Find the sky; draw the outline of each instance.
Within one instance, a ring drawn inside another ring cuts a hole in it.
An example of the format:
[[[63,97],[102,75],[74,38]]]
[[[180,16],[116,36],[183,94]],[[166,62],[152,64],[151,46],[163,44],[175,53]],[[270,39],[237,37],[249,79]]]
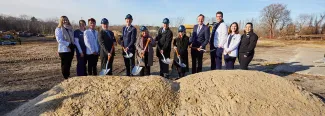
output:
[[[316,14],[325,13],[325,0],[0,0],[0,14],[15,16],[25,15],[34,16],[41,19],[58,18],[63,15],[66,15],[72,21],[76,22],[81,19],[95,18],[99,23],[102,18],[107,18],[111,25],[116,25],[125,24],[125,16],[130,13],[133,17],[133,24],[138,25],[154,25],[158,26],[162,25],[162,19],[167,18],[174,19],[178,17],[184,18],[184,24],[197,24],[196,19],[199,14],[203,14],[207,17],[215,17],[215,13],[221,10],[224,14],[224,19],[226,23],[230,23],[241,20],[247,20],[260,17],[260,13],[263,8],[273,3],[279,3],[287,5],[287,7],[291,12],[291,16],[294,20],[299,14]]]

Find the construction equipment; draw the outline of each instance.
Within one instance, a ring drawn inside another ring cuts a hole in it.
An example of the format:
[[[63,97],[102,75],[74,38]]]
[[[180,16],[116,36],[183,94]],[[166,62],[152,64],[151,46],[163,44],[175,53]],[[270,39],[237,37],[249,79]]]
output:
[[[187,66],[185,64],[181,62],[181,59],[179,54],[176,48],[175,50],[178,60],[178,61],[179,62],[175,61],[179,66],[184,68],[185,67]],[[174,60],[175,60],[175,59],[174,58]]]
[[[138,75],[143,68],[143,67],[140,66],[141,63],[145,61],[143,61],[144,55],[144,54],[143,52],[140,56],[140,60],[138,60],[138,65],[133,67],[135,68],[132,69],[132,74],[134,75]],[[148,39],[144,48],[144,50],[146,50],[148,45],[151,40],[149,38],[149,41]]]

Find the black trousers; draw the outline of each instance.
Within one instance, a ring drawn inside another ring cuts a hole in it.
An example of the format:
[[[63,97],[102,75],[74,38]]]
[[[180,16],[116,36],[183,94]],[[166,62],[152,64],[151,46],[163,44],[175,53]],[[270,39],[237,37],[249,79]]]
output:
[[[176,66],[176,69],[179,75],[179,78],[184,77],[186,72],[182,67],[178,66]]]
[[[216,68],[216,53],[214,52],[210,52],[211,66],[211,70],[215,70]],[[210,50],[216,49],[213,44],[210,44]]]
[[[234,69],[234,65],[236,60],[236,57],[232,57],[228,55],[224,55],[224,59],[226,67],[227,70],[231,70]]]
[[[192,62],[192,74],[193,74],[197,73],[202,72],[202,66],[203,52],[191,49],[193,50],[191,50]]]
[[[88,75],[97,75],[97,69],[98,57],[100,56],[96,55],[92,55],[94,54],[90,55],[87,55],[88,69]]]
[[[131,58],[127,58],[123,57],[124,59],[125,64],[126,68],[126,76],[131,76],[131,71],[135,65],[135,54],[133,53],[134,54]],[[123,54],[124,56],[124,53]]]
[[[149,76],[150,74],[150,66],[148,66],[148,52],[146,52],[144,56],[144,60],[143,58],[145,65],[140,72],[140,76]]]
[[[74,56],[74,52],[67,52],[65,53],[59,53],[59,54],[61,61],[61,70],[62,74],[65,79],[68,79],[70,75],[70,69],[73,57]]]
[[[110,61],[108,62],[107,69],[111,69],[110,70],[107,74],[108,75],[113,75],[112,70],[113,72],[113,66],[114,56],[114,52],[110,58]],[[106,64],[108,60],[108,56],[106,55],[102,56],[101,57],[101,69],[106,69]]]
[[[249,64],[252,60],[254,56],[254,52],[253,52],[249,54],[245,53],[239,53],[238,60],[239,58],[240,68],[240,69],[244,70],[248,70],[248,66]],[[246,54],[246,58],[245,56]]]
[[[169,70],[169,64],[165,64],[162,60],[163,60],[163,58],[159,58],[160,72],[160,76],[167,78],[168,78],[169,74],[168,76]]]

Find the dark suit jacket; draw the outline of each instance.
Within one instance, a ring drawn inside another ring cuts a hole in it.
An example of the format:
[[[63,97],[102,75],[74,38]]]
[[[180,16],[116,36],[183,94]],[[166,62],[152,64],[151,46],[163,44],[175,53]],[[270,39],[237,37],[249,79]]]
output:
[[[203,49],[205,49],[205,47],[208,43],[210,38],[210,28],[207,26],[203,24],[201,29],[199,33],[197,33],[198,25],[195,25],[193,29],[192,35],[190,39],[190,44],[192,44],[192,47],[198,47],[202,46]]]
[[[110,37],[104,30],[101,30],[98,35],[99,37],[98,36],[98,40],[100,47],[100,56],[103,57],[107,57],[107,54],[111,52],[113,43],[116,42],[114,35],[115,34],[111,31],[107,31],[110,33]],[[115,52],[113,48],[113,53]]]
[[[172,43],[173,34],[169,27],[163,32],[162,33],[163,28],[161,28],[158,30],[158,34],[156,38],[154,39],[159,42],[157,44],[156,56],[160,58],[162,58],[162,55],[160,54],[160,50],[163,50],[163,55],[164,53],[165,58],[170,58],[171,46],[171,41]]]
[[[137,29],[133,26],[131,25],[126,31],[124,30],[128,27],[124,26],[122,32],[122,36],[121,40],[123,41],[122,46],[126,48],[127,46],[129,50],[128,51],[128,52],[132,52],[134,55],[135,51],[135,45],[137,34]]]

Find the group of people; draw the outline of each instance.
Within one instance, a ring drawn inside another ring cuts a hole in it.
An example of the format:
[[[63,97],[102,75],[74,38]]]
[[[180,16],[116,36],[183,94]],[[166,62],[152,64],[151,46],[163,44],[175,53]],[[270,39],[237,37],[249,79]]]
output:
[[[67,79],[70,75],[70,69],[75,50],[76,51],[77,61],[77,76],[97,75],[97,65],[98,59],[100,56],[101,64],[101,69],[109,68],[110,69],[107,75],[112,75],[113,64],[115,53],[115,49],[119,44],[123,49],[122,55],[129,57],[124,57],[124,61],[126,70],[126,76],[132,76],[131,70],[135,65],[136,59],[144,62],[138,64],[143,67],[139,76],[150,75],[150,67],[153,66],[154,51],[154,47],[156,47],[156,55],[159,60],[160,72],[160,76],[167,78],[169,78],[169,64],[163,61],[167,58],[170,58],[170,53],[174,50],[174,59],[172,63],[172,67],[175,67],[180,77],[184,77],[185,73],[189,71],[188,49],[190,49],[192,61],[192,74],[202,72],[202,59],[204,53],[210,53],[211,63],[211,70],[222,69],[222,59],[224,59],[226,69],[234,69],[234,65],[237,58],[238,58],[240,65],[240,69],[247,70],[249,64],[253,58],[255,49],[257,43],[258,37],[253,31],[253,24],[248,22],[245,26],[244,34],[240,36],[238,24],[234,21],[228,28],[223,19],[223,13],[219,11],[216,14],[217,23],[213,27],[211,36],[209,26],[204,24],[204,20],[205,16],[201,14],[197,17],[198,24],[194,26],[190,37],[186,35],[186,28],[182,25],[178,27],[177,37],[173,40],[173,33],[169,27],[170,22],[168,18],[162,19],[163,26],[158,30],[158,34],[155,38],[151,37],[146,26],[141,26],[139,36],[137,36],[137,30],[132,24],[133,19],[132,15],[127,14],[125,18],[126,26],[123,27],[121,38],[115,38],[114,33],[109,28],[109,22],[105,17],[101,21],[101,27],[100,32],[96,31],[96,20],[91,17],[88,21],[88,29],[86,29],[86,23],[83,19],[79,21],[79,28],[73,32],[72,26],[66,16],[62,16],[60,19],[59,24],[55,31],[55,36],[59,44],[58,49],[59,55],[61,59],[61,66],[63,77]],[[206,50],[206,46],[209,42],[210,46],[210,50]]]

